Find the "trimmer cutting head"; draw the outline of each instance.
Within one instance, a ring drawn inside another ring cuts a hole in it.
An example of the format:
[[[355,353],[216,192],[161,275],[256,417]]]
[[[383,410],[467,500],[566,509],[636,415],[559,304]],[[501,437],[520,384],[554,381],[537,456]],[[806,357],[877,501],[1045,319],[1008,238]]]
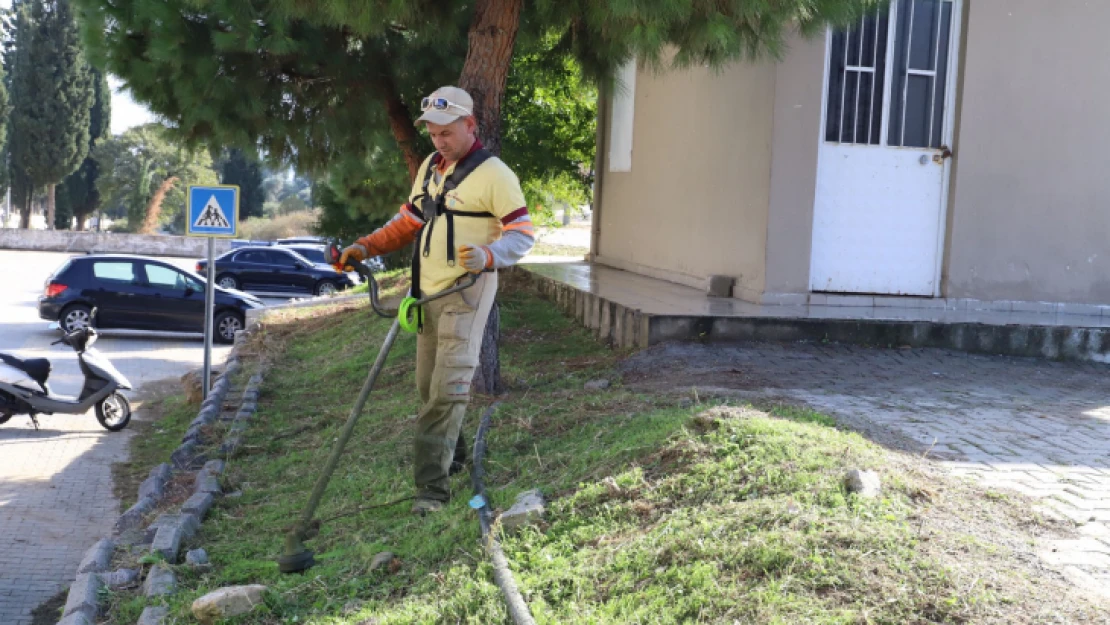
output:
[[[315,565],[314,554],[311,550],[305,548],[299,552],[289,555],[284,555],[278,559],[279,569],[281,573],[286,574],[298,573],[303,572]]]
[[[278,560],[280,573],[286,574],[303,572],[315,565],[314,553],[302,544],[306,536],[299,525],[292,530],[286,535],[283,554]]]

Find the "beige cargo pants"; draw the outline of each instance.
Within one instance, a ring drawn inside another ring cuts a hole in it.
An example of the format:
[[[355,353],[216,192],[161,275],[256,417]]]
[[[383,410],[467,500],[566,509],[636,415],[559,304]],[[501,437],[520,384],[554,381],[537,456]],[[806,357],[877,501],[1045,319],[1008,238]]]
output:
[[[483,273],[472,287],[425,305],[423,332],[418,335],[416,377],[422,405],[417,420],[414,445],[415,459],[414,468],[417,497],[447,502],[450,498],[449,472],[470,396],[471,384],[478,362],[484,329],[494,301],[498,284],[497,273]]]

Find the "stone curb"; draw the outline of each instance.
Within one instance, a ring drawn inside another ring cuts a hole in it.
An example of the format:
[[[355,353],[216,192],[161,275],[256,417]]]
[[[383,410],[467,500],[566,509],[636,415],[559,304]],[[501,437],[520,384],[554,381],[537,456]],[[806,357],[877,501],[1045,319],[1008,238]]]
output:
[[[78,613],[83,615],[89,620],[95,622],[99,609],[99,599],[98,595],[103,583],[97,575],[90,573],[79,574],[71,586],[63,612],[63,617],[69,617]]]
[[[159,553],[171,565],[177,563],[183,543],[193,537],[217,497],[222,494],[219,479],[226,467],[225,459],[207,459],[197,448],[206,443],[201,429],[217,421],[231,386],[231,377],[242,370],[238,349],[251,334],[260,330],[261,324],[255,320],[246,331],[238,333],[224,370],[216,380],[177,449],[172,452],[169,462],[156,466],[139,487],[137,502],[117,519],[112,533],[124,543],[150,544],[151,553]],[[141,572],[125,569],[108,573],[117,540],[103,538],[90,547],[78,568],[78,574],[70,589],[60,625],[95,625],[100,608],[100,591],[104,586],[115,587],[129,586],[139,580]],[[196,471],[193,494],[181,507],[180,513],[161,515],[140,530],[165,493],[166,486],[175,472]],[[234,432],[229,433],[218,452],[226,458],[238,447],[241,433],[257,411],[257,403],[263,378],[260,372],[251,377],[244,390],[241,405],[233,420]],[[176,575],[170,566],[156,563],[143,581],[143,593],[149,597],[170,595],[176,590]],[[165,607],[150,606],[145,608],[138,620],[138,625],[162,625],[169,616]]]
[[[86,553],[78,569],[78,574],[91,573],[98,573],[106,571],[110,563],[112,554],[115,548],[114,542],[108,539],[101,539],[90,548]]]
[[[357,294],[326,297],[316,297],[308,299],[270,306],[259,310],[252,310],[247,312],[247,324],[276,311],[296,309],[339,304],[356,301],[360,299],[365,300],[369,297],[366,293],[361,293]]]
[[[168,616],[168,612],[167,608],[159,606],[151,606],[145,608],[136,625],[161,625]]]

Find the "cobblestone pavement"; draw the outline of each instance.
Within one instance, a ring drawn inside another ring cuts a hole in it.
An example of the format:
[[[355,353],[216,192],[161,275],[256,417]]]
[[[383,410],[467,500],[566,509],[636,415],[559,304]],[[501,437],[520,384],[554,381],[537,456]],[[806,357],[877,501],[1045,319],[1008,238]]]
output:
[[[1096,364],[1064,363],[972,355],[941,350],[875,349],[836,345],[751,345],[733,346],[663,345],[635,357],[628,364],[630,372],[667,363],[667,369],[681,372],[675,383],[703,388],[716,385],[802,400],[819,411],[831,414],[882,442],[914,449],[940,461],[955,474],[975,479],[990,488],[1016,491],[1035,498],[1043,508],[1076,522],[1083,538],[1039,545],[1040,556],[1079,586],[1110,596],[1110,367]]]
[[[31,610],[71,582],[84,551],[99,538],[108,535],[119,511],[112,489],[111,463],[127,459],[128,431],[112,434],[101,428],[91,413],[84,416],[56,415],[39,417],[43,429],[36,432],[27,417],[18,416],[0,427],[0,625],[29,625]],[[23,358],[46,357],[52,361],[51,388],[63,395],[77,395],[82,381],[75,354],[69,347],[48,345],[59,336],[38,318],[36,298],[47,276],[68,256],[48,253],[0,251],[0,274],[4,293],[0,301],[0,350]],[[200,342],[187,340],[125,338],[102,338],[96,345],[135,386],[180,375],[202,364],[203,350]],[[223,363],[228,347],[214,349],[213,362]]]
[[[110,467],[113,462],[126,458],[128,434],[107,434],[91,416],[56,416],[43,419],[43,429],[38,431],[21,423],[0,428],[0,588],[0,623],[7,625],[25,625],[31,623],[30,610],[71,582],[83,554],[97,538],[107,534],[119,512],[118,503],[113,494]]]

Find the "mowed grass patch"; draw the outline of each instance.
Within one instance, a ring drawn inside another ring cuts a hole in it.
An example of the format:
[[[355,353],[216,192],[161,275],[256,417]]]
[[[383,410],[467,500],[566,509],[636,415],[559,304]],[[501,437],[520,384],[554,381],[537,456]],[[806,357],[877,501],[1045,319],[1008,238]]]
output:
[[[521,491],[539,487],[550,499],[545,522],[504,538],[505,548],[525,597],[540,623],[862,623],[1001,622],[1016,610],[1027,609],[1027,598],[991,583],[977,583],[975,566],[957,569],[935,557],[936,545],[923,545],[921,479],[890,460],[890,453],[857,435],[837,429],[829,417],[805,409],[696,404],[671,396],[629,392],[622,387],[615,366],[621,355],[601,345],[534,294],[508,279],[502,286],[502,368],[511,389],[494,419],[487,466],[489,495],[496,508],[507,509]],[[213,567],[202,571],[178,565],[179,593],[163,601],[183,620],[194,598],[225,585],[260,583],[268,586],[265,605],[232,623],[504,623],[508,617],[479,542],[467,473],[453,477],[454,499],[444,512],[423,519],[410,515],[407,497],[412,495],[411,431],[418,406],[414,384],[415,337],[399,338],[316,516],[324,522],[308,546],[316,552],[317,566],[302,575],[281,575],[276,564],[286,531],[297,520],[389,326],[360,304],[329,310],[290,310],[268,320],[253,349],[269,365],[257,414],[240,454],[230,460],[223,487],[237,496],[220,500],[193,543],[207,548]],[[865,500],[845,491],[842,477],[849,468],[877,469],[885,479],[883,496]],[[987,561],[991,545],[935,534],[959,548],[967,562]],[[141,597],[122,597],[109,622],[123,624],[147,602]],[[492,400],[478,397],[472,404],[466,431],[471,442],[478,415]],[[370,561],[383,550],[396,555],[391,565],[371,571]],[[609,390],[584,391],[586,381],[610,379]]]

